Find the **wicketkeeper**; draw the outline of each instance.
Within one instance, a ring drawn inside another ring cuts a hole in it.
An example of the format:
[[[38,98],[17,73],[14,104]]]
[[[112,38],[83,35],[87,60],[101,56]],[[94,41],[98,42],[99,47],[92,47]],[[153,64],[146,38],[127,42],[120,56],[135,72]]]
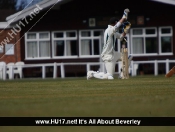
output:
[[[105,29],[104,38],[104,44],[103,49],[101,55],[101,57],[105,64],[105,66],[107,73],[97,71],[88,71],[87,74],[87,79],[89,79],[93,77],[100,79],[114,79],[113,74],[114,76],[115,68],[116,61],[121,59],[121,57],[120,53],[115,52],[114,47],[115,41],[117,37],[118,40],[119,38],[121,42],[129,31],[131,24],[128,22],[126,22],[128,17],[129,11],[130,13],[129,9],[125,9],[122,17],[118,22],[117,18],[113,17],[110,19],[109,24],[106,30]],[[124,28],[123,33],[120,34],[119,31],[119,27],[123,24],[125,24]],[[124,23],[125,22],[127,23]]]

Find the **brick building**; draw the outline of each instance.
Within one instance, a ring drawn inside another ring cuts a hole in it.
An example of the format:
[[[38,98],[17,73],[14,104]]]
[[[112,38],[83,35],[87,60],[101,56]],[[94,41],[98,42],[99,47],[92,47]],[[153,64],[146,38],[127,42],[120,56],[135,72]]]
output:
[[[35,5],[31,6],[20,12],[11,15],[6,18],[6,21],[10,24],[8,29],[1,37],[0,35],[2,41],[6,35],[9,36],[8,31],[12,32],[13,28],[19,29],[21,28],[20,32],[12,39],[10,43],[15,44],[13,55],[4,55],[1,60],[8,62],[13,61],[23,61],[27,64],[62,62],[64,63],[69,62],[99,62],[101,50],[103,45],[103,34],[106,27],[107,27],[109,18],[114,16],[121,18],[124,9],[128,7],[131,11],[128,21],[132,23],[132,28],[127,36],[128,41],[127,46],[130,54],[134,55],[134,60],[156,60],[175,59],[175,48],[174,44],[175,40],[175,4],[168,0],[164,3],[157,0],[137,0],[131,1],[129,0],[117,2],[119,1],[105,0],[104,1],[92,0],[85,1],[79,0],[44,0]],[[86,67],[74,67],[74,70],[69,70],[72,68],[68,66],[64,69],[70,72],[66,76],[70,76],[76,72],[78,73],[81,71],[82,75],[86,75]],[[116,41],[116,51],[120,51],[121,45],[120,41]],[[2,50],[1,55],[5,53],[5,49]],[[97,66],[92,70],[98,70]]]
[[[20,41],[17,42],[18,39],[19,41],[20,35],[18,32],[15,36],[14,34],[14,38],[10,37],[12,38],[5,38],[9,36],[9,35],[7,34],[11,32],[11,28],[7,25],[9,25],[6,21],[6,17],[16,12],[15,10],[0,10],[1,14],[0,15],[0,45],[4,46],[5,47],[0,47],[0,57],[1,57],[0,61],[3,61],[7,63],[12,62],[16,62],[21,60],[20,47]],[[13,50],[8,50],[9,48],[14,49],[14,54],[11,53],[9,52]],[[13,48],[12,44],[13,44],[16,43],[18,44]]]

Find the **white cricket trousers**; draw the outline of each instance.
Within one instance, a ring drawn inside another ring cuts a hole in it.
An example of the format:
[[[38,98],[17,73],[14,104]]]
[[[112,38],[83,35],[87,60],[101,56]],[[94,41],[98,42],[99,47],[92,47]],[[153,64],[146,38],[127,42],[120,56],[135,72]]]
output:
[[[108,57],[104,57],[105,59],[104,60],[105,66],[107,73],[102,72],[98,72],[94,73],[94,77],[100,79],[109,79],[109,75],[110,77],[114,75],[115,69],[115,65],[117,60],[121,59],[121,54],[118,52],[114,52],[114,55],[112,61],[111,58],[107,56]],[[108,60],[105,58],[110,58]]]

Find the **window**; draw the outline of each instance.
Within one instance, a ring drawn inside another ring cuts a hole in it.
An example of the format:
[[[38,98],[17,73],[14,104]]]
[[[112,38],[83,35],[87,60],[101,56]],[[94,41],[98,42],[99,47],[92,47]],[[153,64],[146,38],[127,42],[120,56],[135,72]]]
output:
[[[3,53],[4,49],[3,51],[4,48],[4,45],[1,46],[0,44],[0,53]]]
[[[158,45],[157,32],[156,28],[134,28],[132,29],[131,30],[131,53],[135,55],[152,55],[150,54],[154,55],[158,54]]]
[[[79,32],[79,52],[81,57],[99,57],[100,54],[102,49],[103,43],[103,35],[104,31],[102,30],[82,30],[80,31]]]
[[[52,51],[53,55],[54,58],[63,57],[69,57],[69,58],[73,57],[77,57],[78,55],[77,49],[78,51],[77,44],[77,32],[75,31],[55,31],[57,32],[53,32],[52,35],[53,42],[52,43],[53,47]]]
[[[25,42],[26,40],[25,44],[26,58],[28,59],[32,58],[34,59],[41,58],[45,59],[43,58],[50,58],[50,33],[48,32],[40,32],[38,33],[34,32],[30,32],[25,34]]]
[[[5,54],[8,55],[14,55],[14,44],[6,44],[5,47]]]
[[[160,41],[159,52],[160,54],[164,54],[165,56],[165,54],[170,55],[168,54],[173,54],[172,51],[172,47],[173,49],[172,44],[173,46],[172,37],[172,33],[173,35],[172,31],[172,27],[160,27],[159,30],[159,43]]]

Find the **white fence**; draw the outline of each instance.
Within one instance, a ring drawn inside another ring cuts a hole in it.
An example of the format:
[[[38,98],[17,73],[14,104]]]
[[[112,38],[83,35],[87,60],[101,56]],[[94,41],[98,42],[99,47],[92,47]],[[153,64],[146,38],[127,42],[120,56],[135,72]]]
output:
[[[57,68],[60,67],[61,78],[65,78],[65,71],[64,66],[69,65],[86,65],[86,69],[87,71],[91,70],[90,67],[96,65],[100,66],[100,71],[105,72],[104,62],[96,62],[78,63],[58,63],[54,62],[56,63],[37,64],[26,64],[21,67],[24,68],[34,68],[41,67],[42,69],[42,78],[45,79],[46,77],[46,67],[51,66],[53,66],[53,77],[54,79],[57,78]],[[166,60],[162,60],[144,61],[131,61],[131,65],[130,66],[129,71],[132,77],[137,75],[137,65],[140,64],[154,64],[154,75],[157,76],[158,74],[158,64],[160,63],[164,63],[166,70],[165,68],[166,73],[168,73],[170,69],[170,63],[175,63],[175,60],[171,60],[167,59]],[[6,80],[7,78],[7,67],[6,65],[2,67],[1,66],[2,71],[0,71],[1,77],[1,79]],[[9,69],[9,79],[14,79],[14,70],[15,66],[10,66]],[[117,62],[116,64],[118,64],[118,71],[120,71],[121,66],[121,62]],[[118,73],[117,71],[116,74]]]
[[[170,69],[170,63],[174,63],[175,66],[175,60],[171,60],[167,59],[165,60],[160,60],[146,61],[131,61],[131,66],[132,70],[131,68],[132,74],[130,75],[135,76],[136,74],[136,70],[135,72],[134,65],[137,64],[150,64],[150,63],[154,64],[154,75],[157,76],[158,74],[158,68],[159,70],[158,65],[160,63],[164,63],[165,65],[165,72],[168,73]]]

